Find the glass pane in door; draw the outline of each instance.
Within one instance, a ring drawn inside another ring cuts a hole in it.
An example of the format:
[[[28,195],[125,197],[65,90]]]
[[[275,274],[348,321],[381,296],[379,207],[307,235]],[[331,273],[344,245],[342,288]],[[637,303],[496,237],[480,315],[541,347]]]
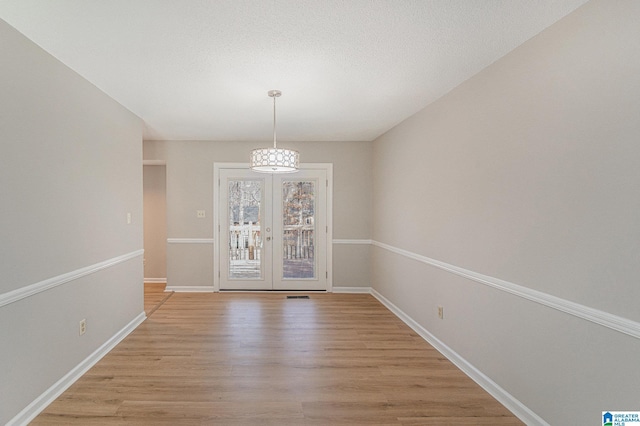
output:
[[[283,247],[283,279],[311,279],[316,277],[315,250],[315,181],[284,181],[282,186],[283,214],[282,218],[283,222]]]
[[[229,210],[228,214],[229,226],[228,246],[229,254],[228,275],[229,279],[262,279],[261,254],[262,247],[261,230],[261,210],[263,191],[263,180],[228,180],[228,202]]]

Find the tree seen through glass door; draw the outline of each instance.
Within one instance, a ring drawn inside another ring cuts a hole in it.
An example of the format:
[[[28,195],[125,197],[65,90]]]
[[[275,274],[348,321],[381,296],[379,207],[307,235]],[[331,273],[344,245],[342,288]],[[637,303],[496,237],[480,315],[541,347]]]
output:
[[[315,278],[315,182],[309,181],[284,181],[282,185],[283,218],[283,279],[306,279]]]

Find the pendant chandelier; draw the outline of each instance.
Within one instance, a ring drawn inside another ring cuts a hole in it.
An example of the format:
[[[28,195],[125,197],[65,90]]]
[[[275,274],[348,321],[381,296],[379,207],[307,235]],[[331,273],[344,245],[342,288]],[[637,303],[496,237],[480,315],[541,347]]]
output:
[[[255,171],[266,173],[286,173],[297,172],[299,165],[299,153],[293,150],[277,148],[276,133],[276,98],[281,96],[281,91],[277,90],[272,90],[268,92],[268,96],[273,98],[273,148],[260,148],[252,150],[250,161],[250,168]]]

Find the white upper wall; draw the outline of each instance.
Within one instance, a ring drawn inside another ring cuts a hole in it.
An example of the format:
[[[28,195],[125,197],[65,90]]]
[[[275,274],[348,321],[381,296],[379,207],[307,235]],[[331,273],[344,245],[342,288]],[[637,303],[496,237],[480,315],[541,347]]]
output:
[[[214,162],[248,163],[250,151],[261,145],[253,142],[183,141],[144,141],[144,156],[146,160],[166,160],[167,196],[167,238],[200,238],[209,239],[213,237],[213,201],[214,197],[213,170]],[[371,162],[372,146],[370,142],[286,142],[284,146],[300,151],[302,163],[333,163],[333,235],[335,239],[354,239],[367,240],[371,238]],[[183,244],[170,244],[167,251],[167,277],[169,286],[213,286],[213,252],[211,247],[201,244],[190,246]],[[334,252],[333,286],[348,287],[368,287],[370,283],[368,246],[338,246]],[[195,210],[206,210],[207,219],[197,219]]]
[[[0,21],[0,138],[2,149],[0,160],[0,350],[0,425],[8,422],[143,312],[142,281],[142,122],[137,117],[5,23]],[[87,332],[79,337],[78,323],[86,318]],[[124,260],[97,269],[93,266],[119,258]],[[127,213],[131,213],[132,224],[127,224]]]
[[[22,287],[141,247],[141,199],[137,189],[141,188],[141,142],[142,122],[130,112],[5,23],[0,21],[0,45],[2,53],[0,72],[0,132],[3,150],[0,160],[0,197],[2,204],[0,263],[3,278],[0,284],[0,293]],[[132,212],[135,226],[126,227],[126,212]]]
[[[194,212],[198,209],[210,209],[213,205],[213,162],[248,163],[250,151],[260,146],[254,142],[184,141],[144,141],[144,160],[164,160],[167,164],[167,202],[168,238],[213,238],[213,225],[211,220],[202,221],[196,218]],[[332,163],[334,167],[334,220],[334,238],[343,239],[369,239],[371,235],[371,157],[372,147],[370,142],[351,142],[313,142],[285,143],[286,147],[299,150],[302,163]]]
[[[499,278],[638,321],[640,254],[640,196],[640,119],[640,1],[592,1],[378,139],[374,146],[374,239],[490,276]]]

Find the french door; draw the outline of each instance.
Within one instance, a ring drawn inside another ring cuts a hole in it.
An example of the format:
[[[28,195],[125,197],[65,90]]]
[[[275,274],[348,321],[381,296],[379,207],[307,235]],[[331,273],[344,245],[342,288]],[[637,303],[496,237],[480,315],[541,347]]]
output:
[[[292,174],[265,174],[239,168],[222,168],[219,172],[218,246],[220,290],[327,290],[327,181],[326,170],[320,169],[302,170]]]

